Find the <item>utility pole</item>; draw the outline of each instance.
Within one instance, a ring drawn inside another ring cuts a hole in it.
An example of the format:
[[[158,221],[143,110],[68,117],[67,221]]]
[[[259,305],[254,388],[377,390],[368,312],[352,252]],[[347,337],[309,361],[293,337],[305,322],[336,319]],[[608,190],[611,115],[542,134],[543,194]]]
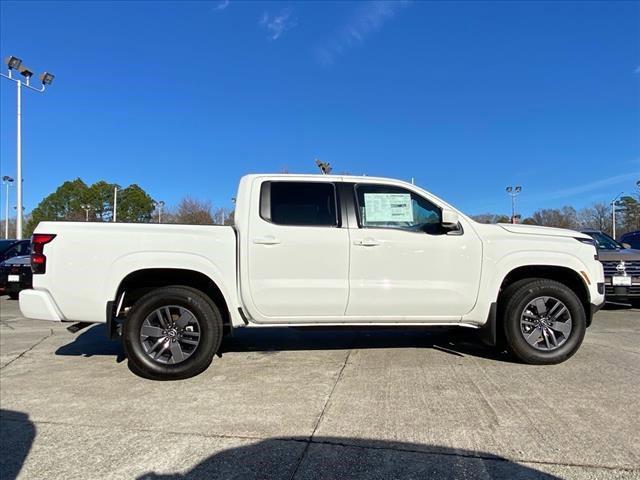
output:
[[[16,142],[16,188],[17,204],[16,208],[17,212],[16,221],[16,239],[22,239],[23,219],[22,167],[22,149],[21,126],[21,104],[22,86],[28,89],[41,93],[45,91],[47,85],[51,85],[55,76],[48,72],[40,74],[41,88],[36,88],[30,85],[30,80],[34,73],[22,64],[22,60],[13,56],[8,56],[5,61],[8,68],[8,75],[0,73],[0,76],[16,83],[17,89]],[[23,81],[12,76],[12,72],[15,68],[26,79]]]
[[[506,186],[506,191],[511,197],[511,204],[512,208],[511,223],[514,224],[516,223],[516,204],[515,197],[522,191],[522,187],[520,186],[508,186],[507,188]]]
[[[620,192],[612,201],[611,203],[612,211],[612,237],[615,241],[616,237],[616,203],[618,199],[622,196],[624,192]]]
[[[6,193],[5,214],[5,239],[9,239],[9,188],[15,179],[6,175],[2,177],[3,182],[6,186]]]
[[[117,187],[114,187],[114,200],[113,217],[112,221],[115,222],[117,221]]]

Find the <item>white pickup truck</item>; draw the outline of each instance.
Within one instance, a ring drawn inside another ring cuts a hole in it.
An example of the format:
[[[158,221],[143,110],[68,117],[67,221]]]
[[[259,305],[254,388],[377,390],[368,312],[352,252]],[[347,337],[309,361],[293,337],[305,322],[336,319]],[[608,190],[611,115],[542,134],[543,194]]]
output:
[[[604,303],[604,274],[591,237],[574,231],[523,225],[483,225],[475,222],[445,202],[415,185],[384,178],[344,176],[259,174],[242,177],[238,190],[234,227],[214,226],[42,222],[32,237],[33,288],[20,293],[20,307],[25,317],[58,321],[107,323],[110,338],[121,337],[133,371],[153,379],[178,379],[195,375],[208,368],[224,337],[238,327],[344,325],[447,325],[478,329],[487,342],[504,346],[520,361],[539,365],[562,362],[578,350],[593,314]]]

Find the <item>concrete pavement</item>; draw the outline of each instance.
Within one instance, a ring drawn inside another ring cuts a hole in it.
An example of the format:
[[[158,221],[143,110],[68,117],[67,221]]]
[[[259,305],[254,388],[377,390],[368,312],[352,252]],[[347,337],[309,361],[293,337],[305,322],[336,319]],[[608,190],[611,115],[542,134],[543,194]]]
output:
[[[2,478],[236,478],[240,479],[447,478],[640,478],[640,417],[637,404],[640,397],[640,311],[631,309],[604,310],[598,314],[580,351],[566,363],[550,367],[524,366],[479,345],[469,333],[442,329],[242,329],[223,343],[223,353],[204,374],[181,382],[152,382],[130,373],[118,342],[107,341],[103,325],[94,326],[73,335],[61,324],[21,319],[15,300],[0,299],[0,465]]]

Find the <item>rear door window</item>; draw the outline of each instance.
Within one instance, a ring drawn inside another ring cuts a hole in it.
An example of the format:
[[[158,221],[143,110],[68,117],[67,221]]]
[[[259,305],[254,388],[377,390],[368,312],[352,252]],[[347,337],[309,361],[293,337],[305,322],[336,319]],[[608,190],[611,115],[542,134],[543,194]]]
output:
[[[279,225],[302,226],[327,226],[334,227],[339,226],[335,187],[332,183],[324,182],[290,182],[265,182],[262,187],[261,206],[261,216],[266,220]]]

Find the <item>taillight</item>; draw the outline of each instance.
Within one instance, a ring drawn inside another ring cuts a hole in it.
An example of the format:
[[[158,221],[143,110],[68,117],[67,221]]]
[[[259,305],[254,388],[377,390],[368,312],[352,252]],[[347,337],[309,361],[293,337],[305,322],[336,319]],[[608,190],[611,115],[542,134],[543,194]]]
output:
[[[43,252],[44,246],[55,238],[56,234],[33,234],[31,242],[31,269],[33,274],[44,274],[46,271],[46,257]]]

